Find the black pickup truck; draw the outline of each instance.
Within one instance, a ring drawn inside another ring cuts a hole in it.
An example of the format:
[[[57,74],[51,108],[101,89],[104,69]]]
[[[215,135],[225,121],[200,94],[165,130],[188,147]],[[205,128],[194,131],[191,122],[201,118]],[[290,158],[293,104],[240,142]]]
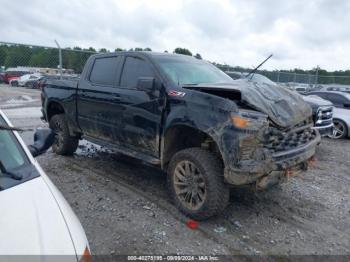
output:
[[[77,148],[79,140],[83,138],[98,144],[108,146],[118,151],[162,168],[168,175],[169,191],[176,206],[187,215],[196,219],[206,219],[221,212],[228,203],[230,186],[252,185],[258,189],[263,189],[282,181],[295,170],[305,169],[309,158],[314,155],[316,146],[320,141],[320,135],[313,127],[311,108],[302,99],[299,95],[277,86],[270,86],[244,81],[234,81],[227,75],[209,63],[192,57],[165,53],[143,52],[118,52],[91,56],[86,64],[79,81],[57,80],[49,82],[42,92],[42,107],[43,117],[58,134],[52,150],[58,154],[68,155],[73,153]]]

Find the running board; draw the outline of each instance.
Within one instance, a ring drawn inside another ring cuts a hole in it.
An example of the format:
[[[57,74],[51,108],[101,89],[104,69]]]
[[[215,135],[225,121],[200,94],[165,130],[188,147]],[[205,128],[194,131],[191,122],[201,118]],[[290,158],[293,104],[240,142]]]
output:
[[[161,163],[160,159],[148,155],[144,153],[138,152],[124,147],[116,144],[112,144],[111,142],[108,142],[98,139],[88,136],[84,135],[82,138],[87,140],[88,141],[110,149],[114,151],[143,161],[150,164],[155,165],[160,165]]]

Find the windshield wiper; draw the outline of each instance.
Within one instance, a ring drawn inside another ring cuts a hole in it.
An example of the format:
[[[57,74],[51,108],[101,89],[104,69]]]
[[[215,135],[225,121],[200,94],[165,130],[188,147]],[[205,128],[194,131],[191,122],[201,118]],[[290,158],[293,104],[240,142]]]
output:
[[[199,85],[197,83],[183,83],[182,86],[192,86]]]
[[[21,175],[17,174],[7,171],[5,167],[1,161],[0,159],[0,170],[1,172],[4,176],[9,177],[16,180],[20,180],[24,177]]]
[[[19,132],[28,131],[34,131],[31,129],[23,129],[15,127],[11,127],[6,125],[0,125],[0,130],[15,131],[21,131]]]

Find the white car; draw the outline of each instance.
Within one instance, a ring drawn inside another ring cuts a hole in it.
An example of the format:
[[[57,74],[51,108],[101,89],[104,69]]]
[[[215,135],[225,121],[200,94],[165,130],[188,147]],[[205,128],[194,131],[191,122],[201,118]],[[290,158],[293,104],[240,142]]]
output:
[[[66,255],[63,261],[91,261],[89,245],[84,231],[78,219],[62,195],[50,180],[33,157],[46,151],[51,145],[43,129],[36,132],[34,139],[35,143],[28,148],[0,110],[0,205],[1,209],[0,216],[0,255]],[[55,136],[49,128],[45,130],[51,132],[51,137]]]
[[[39,74],[26,74],[22,76],[15,80],[12,80],[8,83],[12,86],[30,87],[32,87],[33,83],[38,80],[43,76]]]
[[[333,115],[333,121],[334,125],[333,134],[329,137],[336,139],[346,138],[350,137],[350,110],[348,109],[338,108],[334,108]]]

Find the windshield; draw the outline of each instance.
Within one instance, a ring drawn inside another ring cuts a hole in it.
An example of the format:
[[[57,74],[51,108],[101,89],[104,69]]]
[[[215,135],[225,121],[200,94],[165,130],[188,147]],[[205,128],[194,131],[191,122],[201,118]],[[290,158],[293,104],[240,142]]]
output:
[[[172,57],[155,57],[155,59],[158,63],[167,76],[175,83],[181,85],[195,85],[203,83],[209,84],[222,83],[232,82],[233,81],[229,76],[219,69],[213,65],[207,62],[190,57],[184,57],[180,56]]]
[[[350,100],[350,94],[344,93],[342,95],[349,100]]]
[[[18,168],[28,163],[28,160],[22,148],[17,140],[14,135],[12,131],[0,130],[0,160],[2,164],[5,168],[6,170],[10,170]],[[5,121],[0,114],[0,125],[7,125]],[[4,175],[0,170],[0,176]]]
[[[262,83],[273,85],[276,85],[276,83],[272,81],[268,78],[267,77],[260,74],[253,74],[253,76],[249,76],[249,80],[250,78],[253,82]]]

